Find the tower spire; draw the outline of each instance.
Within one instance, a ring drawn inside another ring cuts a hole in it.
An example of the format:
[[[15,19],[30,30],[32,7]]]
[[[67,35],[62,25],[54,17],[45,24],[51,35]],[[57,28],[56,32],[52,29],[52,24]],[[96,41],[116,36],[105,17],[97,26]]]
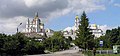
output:
[[[36,12],[35,15],[35,17],[38,17],[38,12]]]
[[[39,19],[38,18],[38,12],[37,13],[36,11],[35,16],[33,20]]]
[[[76,29],[74,30],[78,30],[80,23],[79,17],[80,16],[76,15],[75,20],[75,27]]]

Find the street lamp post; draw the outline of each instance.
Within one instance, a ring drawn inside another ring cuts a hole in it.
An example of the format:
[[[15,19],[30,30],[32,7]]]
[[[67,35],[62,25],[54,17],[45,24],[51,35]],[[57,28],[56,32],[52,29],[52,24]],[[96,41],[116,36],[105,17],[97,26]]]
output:
[[[23,23],[20,23],[17,27],[17,34],[18,32],[18,27]]]

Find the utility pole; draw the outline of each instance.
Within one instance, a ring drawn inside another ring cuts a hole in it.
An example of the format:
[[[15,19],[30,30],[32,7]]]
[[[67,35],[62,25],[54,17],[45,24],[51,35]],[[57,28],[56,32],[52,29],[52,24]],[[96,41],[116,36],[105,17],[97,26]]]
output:
[[[18,32],[18,27],[23,24],[21,22],[17,27],[17,34]]]

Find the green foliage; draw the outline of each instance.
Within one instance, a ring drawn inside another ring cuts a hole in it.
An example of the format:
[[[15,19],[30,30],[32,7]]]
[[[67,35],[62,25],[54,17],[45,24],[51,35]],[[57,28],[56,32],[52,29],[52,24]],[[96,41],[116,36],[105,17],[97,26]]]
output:
[[[82,53],[86,56],[93,56],[93,52],[90,50],[86,51],[82,51]]]
[[[81,14],[81,19],[80,23],[79,28],[76,33],[77,33],[77,37],[79,38],[76,38],[75,43],[75,44],[81,48],[87,49],[85,48],[89,49],[92,49],[94,45],[94,37],[90,31],[89,27],[88,29],[89,24],[88,20],[89,21],[84,11],[82,15]]]
[[[101,47],[99,45],[99,41],[102,40],[103,40],[104,43],[102,44],[104,44],[103,47],[104,48],[112,48],[114,44],[115,45],[120,45],[120,27],[110,30],[107,30],[105,36],[102,36],[94,41],[96,41],[96,47]]]
[[[4,53],[12,55],[15,54],[13,55],[24,54],[35,54],[40,53],[38,54],[43,53],[44,53],[44,48],[43,44],[34,40],[27,37],[23,34],[22,33],[18,33],[14,35],[10,35],[0,34],[0,53]]]
[[[44,53],[44,49],[45,49],[42,43],[34,41],[35,40],[28,40],[30,41],[26,43],[26,45],[23,49],[24,52],[28,54],[39,54]]]
[[[120,54],[96,54],[96,56],[120,56]]]
[[[51,37],[45,40],[44,43],[47,50],[51,51],[55,52],[53,51],[58,51],[68,49],[70,44],[68,41],[68,39],[64,38],[63,34],[60,32],[54,32],[54,35]]]

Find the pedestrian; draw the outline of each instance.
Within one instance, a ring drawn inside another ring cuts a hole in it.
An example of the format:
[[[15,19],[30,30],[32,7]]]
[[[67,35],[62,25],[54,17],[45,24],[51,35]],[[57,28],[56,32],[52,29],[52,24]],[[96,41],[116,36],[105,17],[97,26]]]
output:
[[[97,49],[93,48],[93,55],[95,56],[96,54],[96,50]]]

